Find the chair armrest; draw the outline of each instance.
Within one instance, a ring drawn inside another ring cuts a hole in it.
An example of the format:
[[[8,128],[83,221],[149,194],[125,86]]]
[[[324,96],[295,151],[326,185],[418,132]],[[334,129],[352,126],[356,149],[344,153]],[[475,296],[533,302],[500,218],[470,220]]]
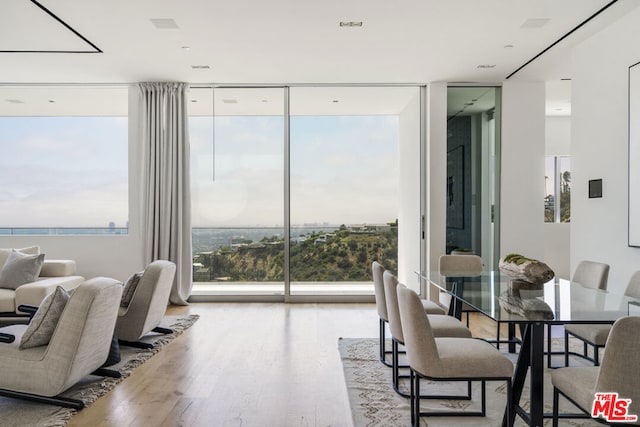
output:
[[[51,259],[49,260],[45,259],[40,273],[40,277],[58,277],[71,276],[76,274],[76,262],[72,260],[57,260]]]
[[[15,341],[15,336],[10,334],[2,333],[0,333],[0,343],[11,343]]]

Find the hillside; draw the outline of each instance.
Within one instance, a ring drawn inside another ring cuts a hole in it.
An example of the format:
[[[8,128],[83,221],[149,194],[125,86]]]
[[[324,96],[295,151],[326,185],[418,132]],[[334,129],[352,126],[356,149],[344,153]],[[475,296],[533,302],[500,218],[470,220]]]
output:
[[[313,232],[291,245],[290,273],[292,281],[372,281],[370,265],[375,259],[394,271],[397,266],[397,228],[393,227],[389,230],[383,231],[354,232],[347,230],[341,230],[334,233]],[[233,248],[226,246],[214,252],[197,254],[194,260],[203,265],[198,272],[194,272],[194,281],[226,280],[231,281],[282,281],[284,276],[283,269],[284,261],[284,241],[273,238],[265,238],[258,242],[247,241]]]

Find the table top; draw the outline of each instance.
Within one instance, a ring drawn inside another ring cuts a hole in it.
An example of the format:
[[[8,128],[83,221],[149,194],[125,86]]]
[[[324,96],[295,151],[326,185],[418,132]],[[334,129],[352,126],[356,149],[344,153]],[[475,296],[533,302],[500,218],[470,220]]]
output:
[[[612,323],[618,318],[629,315],[640,315],[640,302],[623,295],[585,287],[578,283],[563,279],[556,278],[542,285],[534,285],[512,279],[508,276],[497,271],[486,271],[477,276],[443,276],[433,271],[426,279],[439,288],[455,296],[477,310],[497,321],[518,323],[535,321],[545,323],[591,323],[595,322]]]

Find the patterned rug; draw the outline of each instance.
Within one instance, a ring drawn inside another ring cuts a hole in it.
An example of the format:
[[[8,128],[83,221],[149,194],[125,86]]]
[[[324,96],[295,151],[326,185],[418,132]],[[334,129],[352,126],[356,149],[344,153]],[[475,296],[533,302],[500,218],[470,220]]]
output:
[[[161,325],[173,329],[173,334],[163,335],[152,333],[144,337],[141,341],[153,343],[155,348],[145,350],[121,346],[121,362],[108,368],[118,370],[123,375],[119,379],[90,376],[67,391],[62,395],[83,400],[87,406],[94,402],[100,397],[106,394],[127,377],[137,368],[197,321],[199,315],[190,315],[186,316],[165,316]],[[72,409],[0,397],[0,427],[64,427],[77,411]]]
[[[410,425],[410,409],[409,400],[398,395],[393,389],[391,382],[391,368],[384,366],[378,359],[378,339],[340,338],[338,345],[343,367],[353,422],[355,427],[404,426]],[[421,418],[420,426],[439,427],[455,427],[460,426],[495,427],[501,425],[504,411],[506,386],[504,382],[486,382],[487,409],[486,417],[437,417]],[[480,407],[480,383],[474,383],[472,401],[438,400],[421,400],[421,410],[477,411]],[[466,384],[423,381],[420,386],[424,393],[465,394]],[[559,426],[588,427],[602,425],[590,419],[577,419],[573,420],[560,420]],[[545,374],[545,411],[552,412],[552,388],[549,376]],[[578,412],[573,406],[561,397],[561,412]],[[519,427],[527,425],[518,417],[515,424]],[[528,386],[523,392],[523,402],[528,395]],[[551,419],[546,419],[544,425],[551,426]],[[408,391],[408,379],[403,388]],[[387,348],[391,349],[390,342]]]

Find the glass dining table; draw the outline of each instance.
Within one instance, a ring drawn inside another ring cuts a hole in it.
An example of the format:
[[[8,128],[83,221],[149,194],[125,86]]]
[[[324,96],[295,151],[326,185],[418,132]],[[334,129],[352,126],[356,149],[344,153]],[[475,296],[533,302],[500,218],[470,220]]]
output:
[[[499,272],[488,271],[476,276],[443,276],[436,272],[420,277],[453,296],[449,313],[460,318],[462,304],[464,303],[497,322],[508,323],[511,334],[519,326],[521,334],[521,344],[517,359],[513,381],[513,401],[515,405],[511,420],[504,419],[503,425],[512,426],[517,413],[530,426],[542,426],[545,418],[551,415],[544,413],[544,338],[547,325],[575,323],[596,323],[611,324],[620,317],[638,314],[639,309],[638,302],[623,295],[585,287],[578,283],[556,278],[542,285],[535,285],[513,279]],[[530,393],[529,410],[524,410],[521,399],[527,373],[530,369]]]

